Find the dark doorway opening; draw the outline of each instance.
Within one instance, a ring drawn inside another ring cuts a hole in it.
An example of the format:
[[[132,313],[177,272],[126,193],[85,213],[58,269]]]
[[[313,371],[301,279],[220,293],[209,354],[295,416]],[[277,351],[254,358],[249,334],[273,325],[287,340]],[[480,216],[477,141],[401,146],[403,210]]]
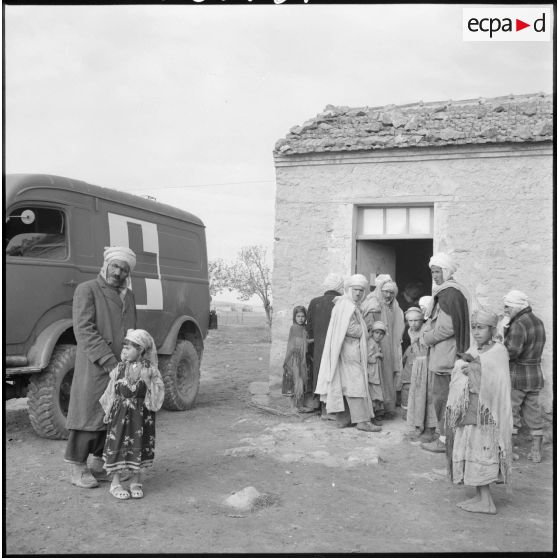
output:
[[[423,287],[420,296],[430,295],[432,282],[428,264],[433,252],[433,239],[398,239],[396,240],[357,240],[355,273],[361,273],[369,279],[373,288],[375,277],[380,274],[389,273],[397,284],[401,295],[405,285],[411,282],[421,282]]]

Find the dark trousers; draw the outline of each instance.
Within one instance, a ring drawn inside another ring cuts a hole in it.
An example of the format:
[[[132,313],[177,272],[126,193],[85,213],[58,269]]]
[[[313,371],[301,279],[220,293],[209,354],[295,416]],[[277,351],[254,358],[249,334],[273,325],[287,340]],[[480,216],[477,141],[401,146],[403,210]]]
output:
[[[451,378],[451,374],[442,374],[434,373],[432,388],[432,397],[441,437],[446,434],[445,425],[445,412],[449,391],[449,386]]]
[[[88,455],[92,454],[96,457],[102,457],[107,430],[94,431],[69,430],[69,437],[67,443],[64,457],[64,461],[77,464],[82,464],[87,462]]]

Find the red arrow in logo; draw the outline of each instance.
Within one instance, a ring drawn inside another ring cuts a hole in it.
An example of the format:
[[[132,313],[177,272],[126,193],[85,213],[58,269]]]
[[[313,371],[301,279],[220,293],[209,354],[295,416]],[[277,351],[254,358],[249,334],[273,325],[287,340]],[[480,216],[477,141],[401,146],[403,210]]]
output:
[[[521,20],[516,18],[516,31],[519,31],[528,27],[530,27],[530,24],[526,23],[525,22]]]

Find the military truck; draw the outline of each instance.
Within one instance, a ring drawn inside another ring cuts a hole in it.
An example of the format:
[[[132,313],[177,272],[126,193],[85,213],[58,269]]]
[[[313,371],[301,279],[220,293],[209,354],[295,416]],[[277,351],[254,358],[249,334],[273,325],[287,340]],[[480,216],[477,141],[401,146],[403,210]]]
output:
[[[156,342],[165,388],[164,409],[184,410],[193,406],[199,389],[200,367],[210,315],[210,303],[205,228],[201,220],[188,212],[149,199],[59,176],[14,174],[5,176],[5,392],[8,397],[28,397],[30,423],[41,437],[64,439],[68,433],[65,425],[76,352],[76,342],[72,325],[72,301],[75,288],[79,283],[93,278],[100,272],[104,247],[112,245],[128,246],[137,254],[137,264],[131,276],[138,313],[138,327],[148,330]]]

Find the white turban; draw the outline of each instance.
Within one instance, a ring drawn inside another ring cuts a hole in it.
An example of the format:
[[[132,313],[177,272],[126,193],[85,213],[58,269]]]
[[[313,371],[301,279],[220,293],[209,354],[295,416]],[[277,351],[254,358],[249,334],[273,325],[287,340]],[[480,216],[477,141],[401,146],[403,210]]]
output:
[[[513,307],[521,309],[525,308],[529,306],[529,301],[527,296],[524,292],[517,290],[512,290],[503,297],[504,303],[507,306]]]
[[[158,361],[155,343],[151,335],[147,331],[140,329],[128,329],[126,335],[125,339],[142,347],[145,350],[143,358],[150,361],[153,366],[158,367]]]
[[[376,289],[381,290],[382,285],[388,281],[392,280],[390,275],[388,274],[379,274],[375,279],[375,285]]]
[[[391,280],[391,279],[384,282],[381,287],[381,291],[388,291],[393,292],[396,296],[398,293],[398,288],[395,282],[395,281]]]
[[[433,255],[430,259],[429,263],[429,267],[432,268],[432,266],[441,267],[443,274],[443,280],[446,281],[456,272],[457,268],[451,257],[447,253],[440,252]]]
[[[111,261],[116,260],[122,261],[127,263],[130,269],[130,273],[133,270],[136,264],[136,256],[134,252],[129,248],[124,246],[112,246],[110,247],[105,247],[103,256],[106,263],[110,263]]]
[[[344,288],[347,289],[351,287],[359,286],[365,289],[368,287],[369,283],[365,276],[361,274],[355,274],[346,279],[344,283]]]
[[[323,282],[323,286],[327,292],[327,290],[333,290],[342,293],[343,289],[344,281],[342,276],[338,274],[334,273],[329,273]]]

